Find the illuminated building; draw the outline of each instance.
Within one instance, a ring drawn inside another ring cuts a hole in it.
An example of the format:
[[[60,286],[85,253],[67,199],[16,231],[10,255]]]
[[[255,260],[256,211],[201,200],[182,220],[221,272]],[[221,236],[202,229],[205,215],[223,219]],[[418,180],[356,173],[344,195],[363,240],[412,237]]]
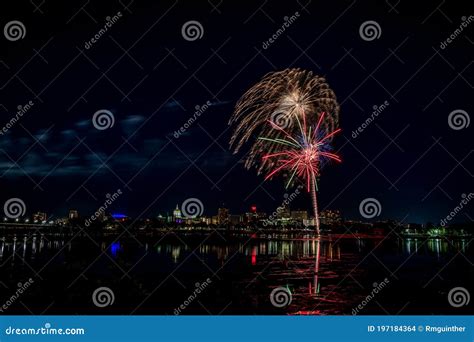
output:
[[[66,217],[61,217],[63,218],[59,218],[55,220],[55,224],[63,226],[67,224],[68,220]]]
[[[229,210],[226,208],[219,208],[218,211],[218,223],[219,225],[226,224],[229,222]]]
[[[166,214],[166,221],[167,223],[171,223],[175,222],[174,216],[167,213]]]
[[[257,221],[257,217],[256,213],[248,212],[245,215],[245,222],[248,223],[255,222]]]
[[[325,210],[320,213],[320,221],[322,224],[331,225],[340,223],[342,219],[341,218],[341,214],[339,210]]]
[[[303,220],[307,220],[308,218],[308,214],[306,210],[294,210],[296,211],[291,211],[291,218],[294,220],[298,221],[303,222]]]
[[[257,207],[254,205],[250,207],[250,212],[248,212],[246,213],[244,218],[243,221],[247,223],[257,222],[258,221],[266,218],[266,213],[257,211]]]
[[[250,212],[247,212],[245,215],[245,219],[246,223],[256,222],[257,220],[257,207],[254,205],[253,204],[250,208]]]
[[[230,215],[229,218],[229,222],[234,225],[236,225],[242,223],[243,220],[241,215]]]
[[[47,214],[43,212],[38,212],[33,215],[33,221],[36,222],[42,222],[47,220]]]
[[[182,214],[180,209],[179,208],[177,203],[175,210],[174,208],[173,213],[173,217],[176,221],[176,219],[180,219],[182,218]]]
[[[177,223],[182,223],[183,221],[183,216],[180,209],[179,210],[178,203],[173,211],[172,222]]]
[[[128,220],[130,218],[127,215],[119,213],[113,213],[111,216],[113,220],[120,222],[124,222]]]
[[[157,219],[157,222],[161,224],[165,223],[167,222],[167,218],[163,216],[160,214],[159,214],[156,219]]]
[[[183,219],[183,220],[186,225],[192,225],[194,226],[202,224],[205,221],[203,217],[190,217]]]
[[[69,220],[77,219],[79,218],[79,214],[77,210],[71,209],[70,211],[69,209],[69,213],[68,216]]]
[[[291,217],[291,214],[289,206],[290,205],[284,204],[278,208],[277,211],[277,218],[280,219],[287,219]]]

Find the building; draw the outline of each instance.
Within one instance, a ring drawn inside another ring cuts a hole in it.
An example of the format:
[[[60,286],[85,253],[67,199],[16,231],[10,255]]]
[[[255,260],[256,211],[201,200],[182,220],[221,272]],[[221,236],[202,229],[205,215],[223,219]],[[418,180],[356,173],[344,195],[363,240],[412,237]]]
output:
[[[111,216],[112,220],[116,222],[125,222],[129,220],[130,218],[126,214],[120,213],[112,213]]]
[[[159,214],[156,218],[157,223],[160,224],[165,224],[167,221],[167,217],[163,216],[164,215]]]
[[[212,224],[212,218],[203,216],[200,217],[202,223],[206,225],[208,225]]]
[[[253,204],[250,208],[250,212],[245,213],[245,217],[244,219],[245,223],[249,223],[256,222],[257,220],[257,207],[254,205]]]
[[[167,223],[173,223],[175,219],[174,218],[172,214],[170,215],[167,211],[165,218]]]
[[[308,219],[308,212],[305,210],[293,210],[295,211],[291,211],[291,219],[295,220],[296,221],[303,222],[303,221]]]
[[[77,210],[71,209],[70,211],[69,209],[69,213],[68,216],[69,220],[77,219],[79,218],[79,214]]]
[[[341,214],[339,210],[325,210],[320,213],[320,223],[322,224],[329,225],[338,224],[342,222]]]
[[[175,209],[173,211],[173,218],[176,219],[180,219],[182,218],[182,214],[180,209],[179,208],[178,204],[177,204]]]
[[[241,223],[242,223],[243,220],[241,215],[229,215],[229,222],[233,225],[237,225]]]
[[[53,222],[57,225],[63,226],[67,225],[68,221],[69,220],[65,217],[60,217],[62,218],[58,218]]]
[[[43,212],[38,212],[33,215],[33,220],[35,223],[38,222],[42,222],[47,220],[47,214]]]
[[[218,211],[218,215],[217,213],[218,219],[218,224],[220,225],[229,223],[229,210],[226,208],[219,208]]]
[[[262,212],[258,212],[256,206],[251,206],[250,211],[250,212],[245,213],[245,217],[243,219],[244,222],[247,223],[253,223],[257,222],[266,218],[266,213]]]
[[[280,219],[287,219],[291,217],[291,212],[289,206],[289,205],[284,203],[284,204],[277,209],[277,218]]]
[[[183,216],[181,210],[179,208],[178,203],[173,211],[173,216],[172,216],[174,224],[175,223],[182,223],[183,221]]]

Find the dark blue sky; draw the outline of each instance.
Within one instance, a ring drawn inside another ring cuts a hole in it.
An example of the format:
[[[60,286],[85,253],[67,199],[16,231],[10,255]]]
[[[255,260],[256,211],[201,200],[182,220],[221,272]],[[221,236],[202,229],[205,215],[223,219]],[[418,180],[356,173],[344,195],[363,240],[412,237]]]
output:
[[[12,20],[20,20],[27,30],[24,39],[12,42],[0,36],[1,126],[5,125],[15,114],[17,106],[33,101],[33,107],[0,138],[0,183],[2,203],[13,196],[23,199],[29,212],[40,209],[60,217],[71,207],[89,214],[103,203],[105,195],[120,188],[124,193],[115,204],[115,209],[136,216],[152,216],[172,209],[187,198],[196,197],[204,203],[204,215],[215,215],[218,206],[223,203],[235,213],[243,212],[253,203],[269,213],[281,204],[285,192],[282,178],[263,183],[263,177],[244,169],[241,159],[245,153],[232,155],[227,147],[231,132],[227,124],[235,103],[244,92],[268,72],[293,67],[307,69],[325,77],[338,96],[342,134],[334,140],[334,147],[342,156],[344,163],[325,167],[320,183],[319,199],[322,208],[341,209],[346,218],[360,219],[359,202],[368,197],[378,198],[382,206],[381,218],[404,219],[409,222],[438,222],[460,203],[462,193],[472,193],[472,126],[456,131],[448,125],[448,115],[459,108],[472,116],[472,26],[468,26],[443,49],[439,47],[462,23],[463,17],[472,12],[467,4],[444,4],[436,10],[436,3],[402,1],[395,5],[379,1],[353,2],[349,1],[267,2],[240,4],[228,1],[190,5],[183,2],[159,2],[135,1],[125,7],[120,1],[74,2],[49,1],[37,8],[28,1],[2,2],[2,27]],[[97,130],[92,123],[93,114],[102,108],[113,112],[115,125],[107,130]],[[180,28],[189,20],[197,20],[203,27],[202,38],[191,42],[183,38]],[[382,30],[379,39],[365,41],[359,34],[360,24],[370,20],[376,21]],[[208,101],[212,104],[177,140],[173,135],[193,114],[197,105],[203,106]],[[373,106],[390,103],[359,136],[353,139],[352,134],[373,112]],[[123,15],[87,50],[84,45],[102,29],[108,17],[119,12]],[[263,45],[296,11],[299,17],[265,50]],[[309,208],[309,196],[303,194],[293,204],[294,208]],[[471,204],[455,219],[470,222],[473,215]]]

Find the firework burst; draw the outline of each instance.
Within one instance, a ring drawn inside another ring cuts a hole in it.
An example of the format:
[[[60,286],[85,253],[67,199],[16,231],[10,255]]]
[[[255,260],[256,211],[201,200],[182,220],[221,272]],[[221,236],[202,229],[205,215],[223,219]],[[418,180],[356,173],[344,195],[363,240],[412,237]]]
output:
[[[268,73],[263,79],[248,90],[238,102],[229,123],[237,125],[229,143],[235,154],[252,136],[264,136],[270,138],[284,138],[283,132],[266,124],[270,120],[278,126],[291,131],[295,124],[296,118],[301,120],[304,115],[309,114],[306,119],[309,125],[318,123],[320,113],[326,112],[325,117],[320,126],[326,131],[333,131],[338,125],[339,106],[335,95],[323,77],[315,75],[310,71],[295,69],[288,69],[281,71]],[[270,160],[262,161],[261,156],[269,152],[278,152],[281,146],[277,144],[270,145],[261,140],[257,140],[251,148],[245,164],[247,168],[257,166],[259,173],[273,166]]]
[[[308,190],[311,194],[316,224],[316,230],[319,235],[319,219],[316,195],[317,181],[322,164],[326,160],[334,160],[340,162],[339,156],[330,152],[329,143],[337,132],[339,109],[335,94],[330,88],[323,77],[318,76],[309,71],[297,69],[288,69],[278,72],[272,72],[264,76],[262,80],[249,89],[238,102],[229,123],[237,125],[230,141],[231,148],[235,153],[254,136],[258,137],[251,147],[245,163],[246,169],[256,165],[258,173],[266,172],[266,180],[280,172],[288,172],[290,176],[286,186],[291,185],[292,181],[297,178],[305,181]]]
[[[326,113],[321,114],[317,127],[312,131],[312,126],[308,128],[304,119],[302,126],[298,119],[297,119],[300,130],[298,135],[294,136],[291,135],[271,121],[268,122],[273,128],[281,131],[285,137],[284,139],[274,139],[263,137],[257,139],[267,141],[285,146],[283,151],[264,155],[262,159],[276,159],[276,164],[281,164],[266,175],[265,180],[267,180],[280,171],[287,169],[292,173],[285,187],[289,187],[295,175],[306,180],[307,190],[310,191],[310,185],[311,181],[320,175],[321,164],[324,159],[331,159],[341,163],[340,157],[336,154],[329,152],[330,148],[327,142],[331,137],[340,132],[340,128],[326,135],[320,135],[320,124]]]

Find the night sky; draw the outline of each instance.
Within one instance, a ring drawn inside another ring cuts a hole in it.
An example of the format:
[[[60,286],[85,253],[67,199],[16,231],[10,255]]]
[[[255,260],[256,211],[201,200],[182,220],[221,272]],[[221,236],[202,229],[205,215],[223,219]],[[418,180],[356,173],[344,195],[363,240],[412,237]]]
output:
[[[204,205],[204,215],[214,215],[222,203],[234,213],[243,213],[253,204],[268,212],[275,210],[285,197],[284,182],[280,176],[266,183],[254,170],[246,171],[241,161],[249,145],[235,156],[229,150],[230,129],[228,120],[239,97],[268,72],[290,68],[304,68],[325,77],[341,104],[340,125],[343,131],[332,143],[343,159],[343,164],[330,164],[324,170],[320,181],[319,196],[321,208],[340,209],[346,218],[360,219],[359,204],[364,198],[375,197],[382,205],[381,219],[393,218],[410,222],[438,222],[460,203],[462,194],[473,193],[472,125],[458,130],[449,127],[448,115],[459,109],[472,116],[473,75],[472,71],[473,21],[443,49],[440,45],[473,13],[467,2],[413,2],[354,1],[260,2],[202,1],[191,6],[185,2],[115,1],[83,1],[1,1],[1,28],[14,19],[22,22],[27,31],[24,38],[12,42],[0,35],[0,126],[4,126],[15,114],[17,107],[31,101],[35,104],[9,129],[0,136],[0,174],[1,204],[13,196],[25,201],[28,215],[39,209],[57,217],[64,216],[69,208],[78,208],[81,214],[90,214],[103,203],[106,194],[121,189],[124,193],[114,204],[114,210],[135,217],[149,217],[169,211],[189,197],[199,198]],[[190,20],[197,20],[203,27],[202,38],[190,42],[183,38],[180,28]],[[112,111],[115,122],[112,128],[97,130],[92,123],[94,113],[102,109]],[[366,42],[359,33],[359,27],[366,21],[376,21],[381,29],[379,38]],[[201,106],[209,101],[212,105],[177,139],[173,135],[193,114],[197,105]],[[390,104],[354,139],[352,133],[372,114],[374,105],[386,103]],[[104,26],[107,17],[119,13],[123,15],[87,50],[85,46]],[[263,45],[296,11],[300,15],[266,50]],[[471,202],[455,219],[461,222],[470,222],[474,216]],[[303,194],[292,205],[293,209],[310,207],[309,195]]]

